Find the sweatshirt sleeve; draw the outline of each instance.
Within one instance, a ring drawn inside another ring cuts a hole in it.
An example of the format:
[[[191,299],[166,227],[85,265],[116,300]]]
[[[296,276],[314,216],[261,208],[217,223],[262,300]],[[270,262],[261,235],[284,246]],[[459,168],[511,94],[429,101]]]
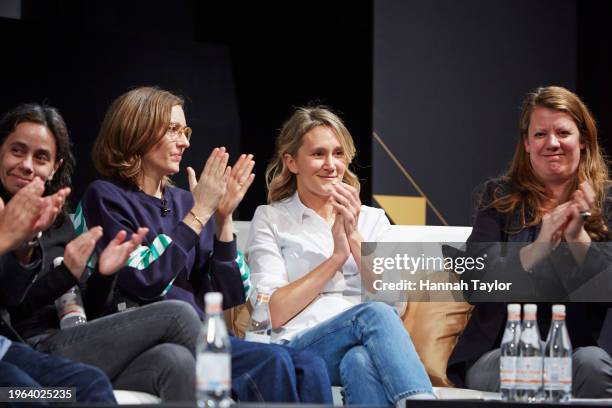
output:
[[[125,267],[118,271],[118,283],[123,291],[130,296],[143,300],[152,300],[160,297],[179,274],[186,271],[186,262],[188,253],[198,242],[200,236],[180,220],[174,228],[166,234],[155,235],[152,231],[147,235],[140,246],[132,252]],[[128,202],[129,198],[111,183],[100,181],[92,184],[86,192],[81,202],[84,228],[100,225],[103,229],[103,236],[97,244],[98,256],[120,230],[126,230],[129,235],[134,232],[140,227],[146,227],[150,225],[141,225],[133,206]]]
[[[210,291],[217,291],[223,293],[223,307],[225,309],[242,304],[245,300],[246,288],[242,278],[242,272],[240,268],[240,258],[237,249],[235,235],[233,240],[229,242],[218,241],[214,234],[214,220],[212,217],[201,234],[207,235],[212,241],[212,252],[204,251],[198,247],[196,263],[189,279],[193,287],[197,299],[203,299],[204,294]]]

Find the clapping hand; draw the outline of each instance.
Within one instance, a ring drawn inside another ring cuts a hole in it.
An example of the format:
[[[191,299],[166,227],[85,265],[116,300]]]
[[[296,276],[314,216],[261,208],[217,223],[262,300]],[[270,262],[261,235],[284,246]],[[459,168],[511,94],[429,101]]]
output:
[[[332,190],[331,203],[337,214],[342,215],[345,230],[348,237],[354,237],[358,232],[358,225],[361,203],[359,196],[359,191],[355,188],[345,183],[341,182],[332,186]]]
[[[102,227],[96,226],[69,242],[64,249],[64,256],[63,263],[71,273],[77,281],[80,280],[88,260],[95,248],[96,243],[102,236]]]
[[[580,184],[579,188],[573,193],[568,210],[568,222],[562,234],[567,242],[590,242],[590,238],[584,229],[584,225],[586,220],[590,214],[589,210],[595,205],[596,196],[591,184],[587,181]]]
[[[136,233],[133,233],[130,240],[126,241],[127,233],[123,230],[119,231],[113,240],[108,244],[99,257],[98,268],[99,273],[104,276],[108,276],[117,272],[121,267],[125,266],[130,255],[141,243],[148,232],[148,228],[139,228]]]
[[[46,197],[41,197],[44,191],[44,184],[40,178],[35,177],[33,181],[18,191],[7,204],[0,199],[0,237],[2,237],[2,244],[3,252],[15,249],[24,242],[30,240],[39,232],[48,228],[55,219],[70,192],[69,188],[62,189],[53,195]]]
[[[229,156],[224,147],[219,148],[215,148],[207,160],[199,179],[197,179],[193,168],[189,167],[187,168],[189,184],[194,201],[194,211],[198,216],[208,219],[216,210],[226,191],[226,187],[231,173],[231,167],[227,166]]]
[[[252,172],[255,164],[252,154],[242,154],[236,162],[227,181],[225,194],[221,200],[217,209],[217,215],[222,219],[226,219],[230,217],[244,197],[246,192],[252,183],[255,176]]]
[[[66,199],[70,193],[71,189],[67,187],[61,189],[52,195],[42,198],[42,210],[40,216],[34,226],[35,232],[44,231],[50,227],[63,207]]]
[[[578,189],[573,193],[570,200],[556,207],[551,211],[543,215],[541,231],[535,241],[541,244],[551,244],[549,249],[554,249],[564,238],[566,242],[590,242],[590,238],[583,227],[586,220],[589,209],[592,208],[595,202],[595,193],[589,181],[587,181],[580,184]]]

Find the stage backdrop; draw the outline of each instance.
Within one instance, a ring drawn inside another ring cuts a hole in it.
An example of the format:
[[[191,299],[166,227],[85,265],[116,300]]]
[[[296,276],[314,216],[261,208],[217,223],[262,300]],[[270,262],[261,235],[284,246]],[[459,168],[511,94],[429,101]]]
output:
[[[471,225],[474,189],[488,177],[496,176],[503,172],[511,159],[516,142],[519,106],[525,94],[537,86],[554,84],[576,89],[576,8],[574,0],[543,0],[535,2],[527,0],[501,1],[479,0],[413,0],[409,1],[377,0],[374,8],[373,196],[394,222],[400,224]]]

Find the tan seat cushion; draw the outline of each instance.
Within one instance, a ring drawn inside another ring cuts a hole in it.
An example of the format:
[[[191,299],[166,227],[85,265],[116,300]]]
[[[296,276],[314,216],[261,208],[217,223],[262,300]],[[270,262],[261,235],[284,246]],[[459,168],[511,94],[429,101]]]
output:
[[[250,318],[250,314],[252,311],[252,307],[249,301],[241,305],[232,308],[225,311],[225,318],[228,329],[232,331],[234,335],[242,339],[244,339],[245,332],[249,323]]]
[[[463,331],[470,317],[473,306],[463,300],[463,294],[459,291],[436,291],[412,293],[412,299],[419,299],[408,303],[407,309],[402,318],[405,327],[410,334],[416,349],[434,386],[453,387],[452,382],[447,378],[446,373],[448,360],[457,342],[459,336]],[[459,276],[445,272],[435,272],[427,278],[435,282],[459,282]]]

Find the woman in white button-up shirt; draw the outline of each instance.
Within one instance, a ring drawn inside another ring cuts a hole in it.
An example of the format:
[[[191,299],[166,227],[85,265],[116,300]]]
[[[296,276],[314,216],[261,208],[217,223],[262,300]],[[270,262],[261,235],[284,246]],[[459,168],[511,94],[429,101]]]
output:
[[[349,404],[382,404],[397,403],[407,398],[433,398],[431,384],[409,336],[393,308],[378,302],[360,303],[361,287],[360,260],[361,242],[377,240],[390,226],[383,210],[360,205],[359,196],[359,180],[348,168],[355,154],[355,148],[350,134],[337,115],[322,107],[298,108],[284,125],[278,138],[276,155],[267,171],[269,205],[260,206],[255,213],[248,242],[249,261],[255,285],[272,289],[270,308],[275,340],[296,348],[313,351],[325,359],[332,384],[343,386]],[[364,272],[363,280],[367,283],[372,278]]]

